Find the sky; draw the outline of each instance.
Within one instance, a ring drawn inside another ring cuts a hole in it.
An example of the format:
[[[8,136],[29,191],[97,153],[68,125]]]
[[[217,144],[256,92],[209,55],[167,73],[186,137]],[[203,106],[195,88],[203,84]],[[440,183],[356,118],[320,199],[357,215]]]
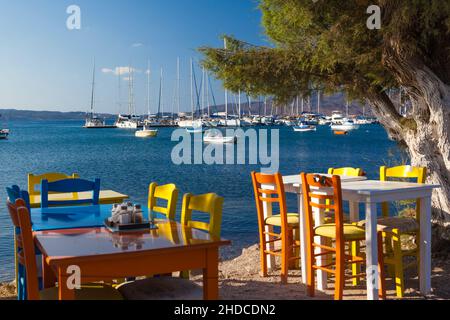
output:
[[[163,98],[165,111],[172,109],[176,79],[176,61],[179,56],[181,67],[181,111],[190,111],[189,61],[192,57],[197,61],[201,58],[196,49],[201,46],[222,46],[221,34],[229,34],[253,44],[266,44],[261,22],[261,14],[257,7],[258,0],[39,0],[0,0],[0,109],[10,108],[32,110],[69,111],[88,111],[90,103],[93,64],[95,58],[96,70],[95,111],[101,113],[127,112],[129,65],[135,70],[135,97],[137,113],[142,114],[147,113],[146,100],[146,79],[147,61],[150,60],[151,80],[151,100],[152,113],[156,112],[158,98],[160,68],[163,68]],[[66,11],[70,5],[77,5],[81,11],[81,29],[71,30],[67,28],[66,22],[70,15]],[[223,103],[224,95],[220,82],[213,80],[213,90],[217,103]],[[117,67],[122,69],[120,100]],[[201,79],[201,69],[196,69],[197,79]],[[119,101],[122,107],[119,111]]]

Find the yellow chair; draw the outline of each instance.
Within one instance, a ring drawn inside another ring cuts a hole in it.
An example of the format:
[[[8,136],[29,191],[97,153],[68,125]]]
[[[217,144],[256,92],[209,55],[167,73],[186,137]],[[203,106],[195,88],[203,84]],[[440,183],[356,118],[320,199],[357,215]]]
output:
[[[329,168],[328,174],[332,175],[349,176],[355,177],[365,175],[364,170],[360,168],[345,167],[343,168]],[[360,256],[360,241],[356,241],[351,243],[351,254],[354,256]],[[354,276],[355,276],[361,273],[361,263],[352,264],[352,272]],[[356,277],[352,279],[353,285],[359,285],[360,281],[360,277]],[[328,206],[331,202],[327,199],[326,203]]]
[[[419,253],[417,248],[412,250],[403,251],[401,244],[401,235],[412,235],[419,239],[420,235],[420,199],[416,199],[416,218],[398,217],[389,217],[389,204],[384,202],[382,206],[383,212],[383,218],[378,219],[378,226],[379,230],[383,231],[383,238],[385,239],[387,255],[384,261],[389,268],[391,275],[395,276],[395,280],[397,297],[402,298],[404,295],[404,270],[410,267],[417,267],[419,263]],[[390,179],[404,179],[413,180],[418,183],[425,183],[427,171],[424,167],[401,166],[390,168],[384,166],[380,168],[380,181],[387,181]],[[405,256],[411,256],[416,258],[416,261],[405,266],[403,262]]]
[[[28,174],[28,192],[30,197],[36,196],[40,195],[40,186],[42,181],[46,179],[49,183],[54,182],[67,179],[78,179],[79,175],[75,173],[71,175],[67,175],[62,173],[47,173],[40,175]]]
[[[213,236],[220,239],[223,205],[224,199],[221,197],[213,193],[208,193],[210,194],[198,195],[186,194],[183,199],[181,223],[186,226],[196,229],[206,231]],[[193,213],[194,211],[208,214],[210,219],[208,223],[206,222],[196,221],[192,219]]]
[[[156,183],[151,183],[149,187],[148,206],[150,212],[156,212],[165,215],[167,219],[171,220],[175,220],[176,214],[176,209],[178,198],[179,192],[175,184],[169,184],[160,186]],[[158,200],[167,201],[167,206],[162,206],[158,205]]]
[[[352,176],[362,176],[364,175],[364,171],[362,169],[358,168],[344,167],[346,168],[331,168],[328,170],[328,174],[333,175]]]
[[[181,224],[188,227],[205,231],[216,238],[220,238],[221,232],[222,215],[224,199],[216,194],[212,193],[199,195],[185,194],[183,198]],[[205,213],[209,215],[209,222],[205,222],[193,220],[193,212]],[[181,277],[185,279],[189,279],[189,271],[181,271]]]

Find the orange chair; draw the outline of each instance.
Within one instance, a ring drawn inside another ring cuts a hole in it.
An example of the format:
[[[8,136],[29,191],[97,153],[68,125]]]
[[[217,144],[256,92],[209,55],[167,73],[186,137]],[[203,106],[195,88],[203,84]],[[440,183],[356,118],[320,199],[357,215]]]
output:
[[[58,288],[54,287],[39,291],[36,259],[33,235],[31,227],[30,215],[29,211],[26,207],[25,203],[22,199],[18,199],[15,204],[8,201],[7,205],[12,221],[16,226],[17,222],[20,226],[20,235],[17,237],[18,245],[21,249],[18,254],[19,263],[25,266],[26,274],[26,288],[28,300],[58,300]],[[116,290],[109,286],[102,284],[91,284],[82,287],[80,290],[76,290],[75,295],[76,299],[81,300],[123,300],[122,295]]]
[[[335,276],[335,300],[342,300],[345,281],[346,278],[352,279],[356,277],[360,277],[365,274],[361,274],[345,277],[345,269],[347,265],[360,264],[365,261],[362,257],[345,254],[346,243],[365,240],[365,229],[352,224],[344,223],[344,216],[342,206],[342,198],[341,181],[339,176],[334,176],[331,178],[319,175],[302,173],[301,175],[306,219],[307,235],[306,233],[307,245],[308,268],[307,289],[308,296],[314,296],[315,292],[315,270],[322,270]],[[315,227],[313,217],[313,208],[320,210],[328,210],[335,215],[335,223],[326,224]],[[385,299],[383,252],[382,234],[378,233],[378,245],[380,284],[380,297]],[[330,258],[335,257],[335,261],[328,264],[319,266],[316,262],[316,258],[320,256]],[[335,246],[319,244],[315,242],[315,237],[321,237],[327,239],[329,243],[335,242]],[[314,252],[317,248],[322,250],[318,253]],[[316,192],[319,188],[321,192]],[[327,194],[323,193],[327,190]]]
[[[299,247],[299,241],[294,240],[294,230],[298,235],[299,223],[299,218],[298,214],[291,214],[287,213],[286,201],[284,187],[281,174],[269,175],[251,172],[258,216],[260,239],[260,243],[262,275],[267,277],[267,256],[269,255],[281,257],[281,277],[282,283],[287,283],[288,272],[291,262],[296,262],[300,258],[296,254]],[[278,203],[280,214],[269,217],[264,217],[264,205],[272,206]],[[281,241],[281,249],[268,249],[267,245],[276,243]],[[281,234],[273,232],[275,227],[281,227]],[[265,185],[273,186],[273,188],[265,187]]]

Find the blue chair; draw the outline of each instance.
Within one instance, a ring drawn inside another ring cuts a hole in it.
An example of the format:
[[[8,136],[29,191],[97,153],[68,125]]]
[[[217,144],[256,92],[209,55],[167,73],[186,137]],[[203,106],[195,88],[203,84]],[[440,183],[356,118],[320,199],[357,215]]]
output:
[[[47,208],[50,206],[61,206],[84,205],[90,204],[91,205],[99,205],[100,187],[100,179],[97,179],[93,182],[87,180],[79,179],[67,179],[49,183],[48,180],[43,180],[41,184],[41,208]],[[71,198],[54,201],[49,201],[49,193],[70,193],[87,192],[92,190],[92,199],[77,199],[76,196]]]
[[[24,266],[18,262],[18,255],[19,251],[18,247],[17,240],[20,234],[20,228],[17,224],[14,227],[14,243],[15,265],[16,290],[18,300],[27,300],[26,289],[26,271]],[[16,184],[14,186],[6,188],[8,198],[11,203],[15,203],[17,199],[22,199],[25,203],[29,210],[30,207],[30,200],[28,192],[20,189]]]

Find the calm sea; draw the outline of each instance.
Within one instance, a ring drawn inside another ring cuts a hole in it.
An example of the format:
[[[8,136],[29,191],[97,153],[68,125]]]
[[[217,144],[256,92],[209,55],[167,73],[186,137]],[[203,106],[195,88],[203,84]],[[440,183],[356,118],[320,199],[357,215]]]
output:
[[[82,123],[78,121],[67,121],[63,122],[10,122],[11,135],[9,140],[0,142],[0,199],[5,204],[6,198],[5,186],[16,184],[26,189],[27,173],[61,172],[70,173],[76,172],[86,179],[101,178],[102,189],[112,189],[130,195],[133,201],[146,205],[149,182],[155,181],[161,184],[168,183],[176,183],[182,193],[198,193],[215,192],[225,198],[222,231],[223,236],[232,240],[234,253],[238,252],[243,246],[258,242],[257,221],[250,176],[251,170],[258,170],[260,166],[228,165],[223,166],[191,165],[175,166],[171,160],[171,152],[176,143],[171,141],[172,128],[161,129],[158,139],[141,140],[135,137],[133,131],[116,129],[106,130],[88,130],[81,128]],[[396,144],[388,139],[384,129],[377,125],[368,125],[346,136],[334,136],[328,127],[319,128],[316,133],[294,133],[291,128],[280,127],[280,171],[284,174],[298,174],[302,171],[313,172],[325,172],[330,167],[351,166],[364,168],[370,178],[378,178],[378,166],[393,163],[402,157]],[[0,282],[13,279],[13,245],[10,219],[4,204],[0,208]],[[288,195],[288,207],[291,212],[297,210],[295,196]],[[180,198],[178,207],[182,206]]]

